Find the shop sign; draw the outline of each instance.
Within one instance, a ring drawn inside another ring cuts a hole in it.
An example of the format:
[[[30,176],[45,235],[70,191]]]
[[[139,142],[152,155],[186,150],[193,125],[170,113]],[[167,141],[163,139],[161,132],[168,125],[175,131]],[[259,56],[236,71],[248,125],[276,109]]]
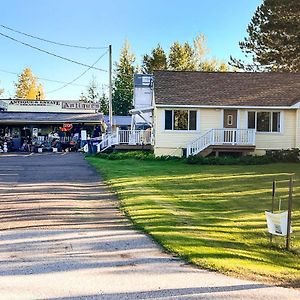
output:
[[[265,213],[267,222],[268,232],[274,235],[285,236],[287,235],[287,226],[288,212],[286,211],[279,213],[272,213],[267,211]]]
[[[58,106],[58,108],[61,104],[61,101],[51,100],[11,100],[9,103],[9,105],[26,106]]]
[[[76,101],[63,101],[62,104],[62,109],[67,109],[84,110],[95,110],[100,109],[100,105],[96,103],[88,103]]]
[[[87,103],[79,101],[54,100],[38,100],[16,99],[12,99],[8,100],[3,100],[2,103],[0,99],[0,109],[9,111],[36,112],[64,112],[68,111],[76,113],[79,112],[85,113],[89,113],[94,112],[100,109],[100,105],[97,103]]]
[[[74,126],[70,123],[64,123],[62,128],[61,126],[60,129],[62,132],[66,132],[70,131],[73,127]]]

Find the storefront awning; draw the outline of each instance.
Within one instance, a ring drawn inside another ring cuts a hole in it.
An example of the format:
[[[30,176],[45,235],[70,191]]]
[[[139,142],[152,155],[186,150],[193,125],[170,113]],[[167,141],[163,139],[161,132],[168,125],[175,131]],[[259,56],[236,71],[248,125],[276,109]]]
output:
[[[83,123],[87,124],[88,123],[93,124],[98,123],[103,120],[103,113],[46,113],[38,112],[40,113],[22,112],[0,112],[0,124],[35,124],[39,123],[48,124],[56,124],[68,122],[73,123]]]

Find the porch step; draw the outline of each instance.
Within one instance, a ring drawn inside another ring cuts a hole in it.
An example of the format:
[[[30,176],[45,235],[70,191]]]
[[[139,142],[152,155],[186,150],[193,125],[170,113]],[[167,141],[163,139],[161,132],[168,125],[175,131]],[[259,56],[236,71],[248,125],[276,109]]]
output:
[[[204,157],[205,157],[212,153],[213,152],[220,153],[218,152],[237,153],[241,153],[246,155],[254,151],[255,150],[255,146],[247,145],[213,145],[209,146],[205,149],[199,152],[197,155]]]

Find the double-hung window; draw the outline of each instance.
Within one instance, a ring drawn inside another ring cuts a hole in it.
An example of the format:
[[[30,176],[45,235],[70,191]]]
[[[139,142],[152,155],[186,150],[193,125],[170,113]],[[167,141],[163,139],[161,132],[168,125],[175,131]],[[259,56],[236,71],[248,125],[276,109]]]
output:
[[[280,112],[260,111],[248,111],[248,128],[251,129],[256,129],[257,132],[281,132],[281,114]]]
[[[165,110],[165,130],[186,130],[184,131],[191,130],[196,130],[197,128],[197,111],[193,110]]]

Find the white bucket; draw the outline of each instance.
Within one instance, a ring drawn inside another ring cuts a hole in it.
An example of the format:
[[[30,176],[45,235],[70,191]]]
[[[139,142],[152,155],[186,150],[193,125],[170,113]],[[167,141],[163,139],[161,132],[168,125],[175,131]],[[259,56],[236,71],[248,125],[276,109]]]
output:
[[[43,152],[43,148],[38,148],[38,153],[42,153]]]
[[[51,148],[54,150],[52,151],[56,153],[57,151],[58,153],[58,148]]]

